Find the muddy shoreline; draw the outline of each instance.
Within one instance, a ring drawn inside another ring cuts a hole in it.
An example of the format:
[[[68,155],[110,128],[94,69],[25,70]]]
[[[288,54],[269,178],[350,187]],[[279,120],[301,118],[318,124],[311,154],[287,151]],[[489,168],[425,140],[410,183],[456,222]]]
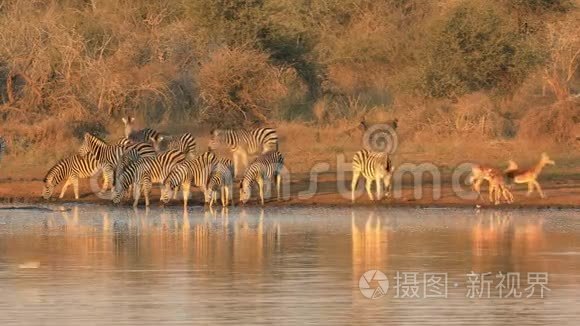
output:
[[[353,205],[350,199],[350,191],[342,195],[338,190],[338,184],[350,189],[350,181],[341,183],[332,178],[325,177],[318,180],[314,194],[306,192],[310,185],[309,181],[305,179],[292,181],[289,188],[290,195],[280,201],[270,200],[266,203],[267,206],[280,207],[316,206],[325,207],[382,206],[389,207],[432,208],[468,208],[489,207],[506,209],[535,208],[580,209],[580,180],[553,180],[540,182],[548,198],[540,198],[536,192],[527,198],[526,194],[527,188],[523,184],[512,189],[516,201],[511,204],[492,205],[487,200],[487,195],[485,187],[482,192],[483,198],[474,200],[467,186],[463,187],[463,191],[460,196],[454,192],[449,181],[444,179],[438,194],[433,192],[433,185],[425,182],[421,188],[423,194],[416,199],[414,186],[409,183],[403,183],[399,190],[395,192],[393,197],[374,202],[369,200],[366,193],[362,193],[363,185],[359,185],[359,196]],[[61,187],[57,187],[51,199],[47,200],[40,197],[43,184],[41,180],[35,179],[27,180],[0,180],[0,205],[5,207],[14,204],[47,204],[70,203],[87,203],[103,205],[112,205],[111,201],[99,197],[92,192],[88,180],[80,181],[80,198],[77,202],[74,198],[72,187],[68,189],[63,199],[57,199]],[[159,207],[159,187],[153,187],[151,208]],[[200,191],[194,191],[189,205],[201,205],[203,200]],[[181,206],[181,200],[175,200],[166,206]],[[252,206],[260,205],[255,199],[254,193],[253,200],[246,205]],[[125,201],[121,205],[130,207],[131,201]],[[142,199],[139,207],[145,207]]]

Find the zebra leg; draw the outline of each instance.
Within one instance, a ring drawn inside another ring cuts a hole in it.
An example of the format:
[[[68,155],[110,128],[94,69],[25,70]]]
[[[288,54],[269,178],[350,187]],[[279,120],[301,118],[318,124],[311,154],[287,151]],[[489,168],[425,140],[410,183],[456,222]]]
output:
[[[365,181],[366,185],[365,183],[367,193],[371,201],[374,201],[373,195],[371,190],[372,186],[372,182],[373,180],[369,178],[368,177]]]
[[[259,193],[261,201],[262,207],[264,204],[264,180],[262,178],[258,178],[257,183],[258,183]]]
[[[133,196],[134,200],[133,207],[137,207],[139,200],[141,189],[142,186],[139,184],[134,184],[133,189]]]
[[[382,182],[381,178],[377,177],[376,177],[375,181],[377,189],[376,190],[377,201],[378,200],[380,201],[382,198],[381,194],[382,194],[381,190]]]
[[[229,204],[229,188],[228,186],[224,186],[223,188],[223,192],[224,198],[225,199],[223,203],[223,207],[227,207]]]
[[[358,181],[360,174],[360,172],[353,171],[353,175],[351,183],[351,199],[354,204],[355,201],[355,192]]]
[[[229,194],[227,199],[231,201],[231,205],[233,206],[235,205],[234,194],[233,188],[233,184],[229,186],[228,187]],[[231,199],[230,197],[231,195]]]
[[[235,150],[237,151],[234,151],[232,156],[234,165],[234,175],[233,177],[234,179],[238,177],[239,175],[239,150]]]
[[[183,204],[185,209],[187,208],[187,204],[189,196],[190,188],[190,184],[191,183],[187,182],[183,184],[182,185],[182,189],[183,199],[184,203]]]
[[[390,173],[383,179],[384,185],[384,189],[385,195],[383,196],[387,197],[390,197],[391,185],[391,179],[392,177]]]
[[[277,198],[278,202],[281,198],[281,174],[277,174],[276,177],[277,196]]]
[[[73,181],[73,188],[76,201],[77,200],[79,199],[79,182],[78,178],[74,178]]]
[[[73,178],[69,177],[63,186],[60,194],[59,197],[61,200],[64,196],[64,194],[65,194],[68,187],[71,183]]]
[[[148,207],[149,207],[150,204],[149,197],[151,191],[152,185],[151,180],[148,179],[144,181],[143,189],[143,193],[145,198],[145,206]]]

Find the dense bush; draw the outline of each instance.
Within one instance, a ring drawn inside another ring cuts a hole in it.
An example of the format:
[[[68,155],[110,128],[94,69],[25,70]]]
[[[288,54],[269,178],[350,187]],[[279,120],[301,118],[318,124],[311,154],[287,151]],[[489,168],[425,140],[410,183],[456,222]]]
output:
[[[517,125],[520,119],[526,119],[526,126],[536,123],[527,114],[537,114],[538,107],[556,111],[557,104],[578,92],[578,0],[413,1],[409,0],[152,0],[146,1],[84,0],[32,1],[6,0],[0,5],[0,133],[20,140],[12,142],[28,148],[69,138],[73,132],[67,127],[77,121],[98,121],[112,136],[119,133],[119,114],[129,111],[153,127],[169,127],[177,122],[194,126],[202,122],[229,126],[287,120],[312,120],[329,125],[339,121],[354,120],[373,112],[417,118],[413,126],[436,125],[439,129],[480,130],[489,138],[505,136],[502,125]],[[528,101],[517,106],[527,108],[516,115],[505,114],[515,93]],[[415,115],[410,109],[417,103],[429,110],[429,100],[449,103]],[[475,92],[478,97],[493,99],[483,107],[466,104]],[[485,127],[476,128],[478,121],[485,121]],[[521,95],[524,81],[527,93]]]

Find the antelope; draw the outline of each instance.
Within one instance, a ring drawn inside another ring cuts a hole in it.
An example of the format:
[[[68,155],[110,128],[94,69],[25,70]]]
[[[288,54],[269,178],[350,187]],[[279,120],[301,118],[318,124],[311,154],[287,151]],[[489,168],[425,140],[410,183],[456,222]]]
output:
[[[517,168],[517,164],[514,161],[510,161],[510,165],[515,166],[516,168],[510,171],[506,171],[506,177],[512,182],[516,184],[522,184],[527,183],[528,187],[528,191],[526,196],[530,196],[536,188],[541,198],[545,198],[545,194],[543,192],[537,179],[543,168],[547,165],[555,165],[555,161],[551,160],[545,152],[541,154],[540,161],[534,166],[530,168],[523,170],[517,169]]]

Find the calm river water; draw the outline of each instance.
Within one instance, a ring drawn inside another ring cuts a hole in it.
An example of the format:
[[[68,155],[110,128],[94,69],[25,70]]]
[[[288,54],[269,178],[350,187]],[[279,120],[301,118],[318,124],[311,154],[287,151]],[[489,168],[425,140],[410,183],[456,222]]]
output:
[[[67,325],[96,324],[157,325],[165,323],[298,324],[318,322],[328,324],[371,324],[376,322],[398,324],[498,324],[577,325],[580,318],[580,210],[553,211],[521,210],[508,211],[447,209],[317,208],[234,208],[226,211],[205,212],[199,207],[184,213],[180,208],[140,210],[83,205],[48,207],[59,211],[29,210],[0,210],[0,325],[23,324]]]

